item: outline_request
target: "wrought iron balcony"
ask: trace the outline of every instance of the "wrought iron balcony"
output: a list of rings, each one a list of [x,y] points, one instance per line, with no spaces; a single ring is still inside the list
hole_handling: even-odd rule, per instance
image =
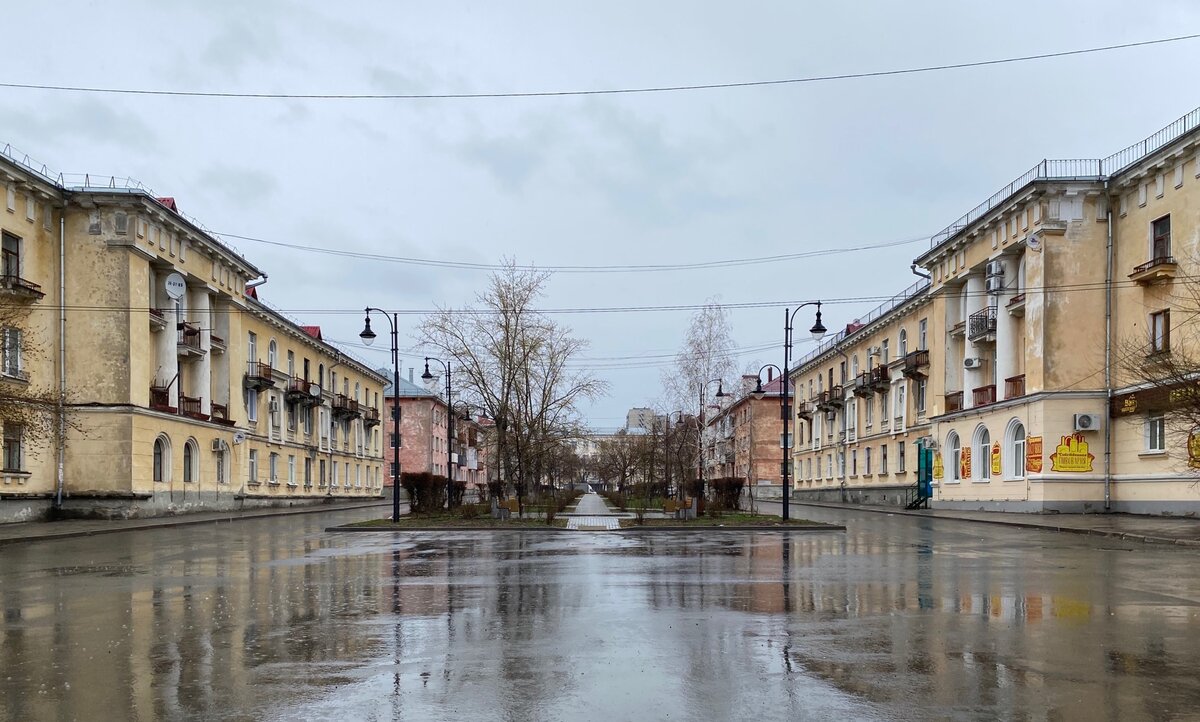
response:
[[[1140,285],[1148,285],[1174,278],[1177,274],[1178,266],[1176,260],[1171,256],[1159,256],[1134,268],[1129,278]]]
[[[797,401],[795,404],[795,412],[798,417],[807,419],[811,419],[814,411],[813,406],[813,402],[805,400],[807,401]]]
[[[1025,395],[1025,374],[1016,376],[1005,379],[1005,399],[1010,399],[1019,397]]]
[[[247,371],[244,383],[247,388],[258,390],[274,387],[275,385],[273,369],[269,364],[257,361],[249,361]]]
[[[828,410],[838,408],[842,406],[844,402],[844,392],[842,386],[835,386],[832,388],[821,392],[817,401],[817,408]]]
[[[960,391],[949,393],[944,395],[945,413],[951,413],[959,411],[963,409],[963,392]]]
[[[929,351],[924,349],[911,352],[906,355],[903,360],[903,375],[910,378],[922,378],[927,374],[922,370],[929,366],[930,362]]]
[[[307,380],[296,377],[289,379],[287,388],[285,394],[285,399],[289,402],[293,403],[310,404],[315,402],[314,393],[316,386]]]
[[[202,420],[206,420],[210,417],[202,411],[202,399],[199,397],[189,397],[181,394],[179,397],[179,415]]]
[[[890,388],[891,382],[890,371],[887,366],[882,365],[874,367],[870,372],[872,384],[874,389],[877,393],[884,393]]]
[[[872,377],[872,373],[868,371],[859,374],[854,380],[853,393],[857,396],[864,397],[868,397],[872,395],[874,391],[874,382]]]
[[[229,426],[235,425],[235,422],[229,419],[228,406],[223,404],[211,403],[211,415],[210,420],[214,422]]]
[[[45,296],[39,285],[13,274],[2,274],[0,278],[0,293],[23,300],[39,300]]]
[[[995,403],[996,399],[996,384],[991,384],[973,389],[973,407],[977,407]]]
[[[971,314],[968,320],[968,340],[975,341],[984,339],[995,334],[997,319],[997,306],[988,306],[981,310]]]
[[[332,411],[334,416],[349,418],[360,415],[360,407],[359,402],[354,400],[343,394],[338,394],[333,398]]]
[[[201,345],[201,330],[199,325],[194,323],[185,321],[177,323],[177,348],[180,356],[202,356],[205,352]]]
[[[152,385],[150,388],[149,401],[149,405],[152,410],[162,411],[170,413],[176,413],[176,408],[170,405],[170,392],[168,386],[160,386]]]
[[[363,407],[363,423],[366,428],[371,428],[381,423],[381,420],[379,411],[373,407]]]

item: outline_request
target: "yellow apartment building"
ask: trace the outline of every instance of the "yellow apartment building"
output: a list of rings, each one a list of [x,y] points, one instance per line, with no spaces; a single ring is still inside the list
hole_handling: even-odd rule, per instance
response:
[[[797,496],[897,504],[911,498],[912,475],[900,476],[896,448],[891,448],[887,474],[880,478],[883,448],[865,457],[877,435],[933,449],[933,507],[988,510],[1189,514],[1200,512],[1200,434],[1177,409],[1200,380],[1194,322],[1200,266],[1200,108],[1136,144],[1105,158],[1042,161],[931,239],[930,248],[914,261],[930,278],[876,311],[864,325],[855,324],[801,361],[793,373],[806,437],[796,440]],[[894,405],[886,432],[863,415],[867,394],[888,393]],[[896,359],[928,351],[911,363],[891,360],[885,344],[901,350]],[[897,392],[905,395],[901,410],[895,409]],[[895,427],[901,413],[905,415],[900,436]],[[886,370],[871,369],[873,355]]]
[[[35,519],[49,514],[131,516],[315,502],[334,497],[380,497],[382,460],[378,430],[383,377],[321,339],[319,329],[297,324],[257,299],[267,276],[247,260],[178,211],[173,198],[157,198],[136,184],[53,177],[22,159],[0,155],[0,183],[5,187],[6,205],[0,212],[3,257],[1,379],[4,451],[0,482],[0,521]]]

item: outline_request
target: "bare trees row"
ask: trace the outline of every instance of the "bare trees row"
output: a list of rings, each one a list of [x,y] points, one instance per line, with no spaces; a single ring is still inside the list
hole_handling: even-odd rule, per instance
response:
[[[455,366],[455,379],[462,379],[456,390],[467,403],[481,409],[495,424],[492,467],[497,470],[497,483],[492,493],[503,495],[509,482],[519,498],[553,472],[562,472],[563,442],[579,436],[582,428],[579,405],[605,392],[605,382],[571,367],[571,362],[588,343],[535,309],[534,303],[543,296],[549,273],[510,264],[492,275],[487,290],[477,296],[477,306],[460,309],[441,309],[425,318],[418,331],[422,346],[439,350]]]

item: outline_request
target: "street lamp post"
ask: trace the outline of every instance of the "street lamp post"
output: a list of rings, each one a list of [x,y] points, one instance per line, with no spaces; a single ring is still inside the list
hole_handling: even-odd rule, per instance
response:
[[[446,372],[447,440],[446,467],[446,507],[450,509],[453,479],[452,464],[453,454],[452,447],[454,435],[454,416],[451,406],[451,371],[449,363],[435,357],[424,357],[425,367],[421,378],[426,381],[432,380],[434,378],[429,369],[429,361],[435,361],[442,365]]]
[[[716,378],[707,381],[700,385],[699,395],[700,399],[700,410],[698,420],[698,454],[699,460],[700,500],[704,497],[706,484],[703,434],[705,430],[705,406],[704,393],[709,384],[718,382],[718,389],[715,397],[719,399],[728,396],[723,390],[723,380]],[[698,516],[699,508],[699,498],[695,510]]]
[[[675,411],[667,413],[664,426],[664,471],[667,493],[671,490],[671,471],[669,463],[669,453],[671,441],[670,433],[671,419],[675,414],[679,414],[679,419],[678,423],[682,424],[683,420],[683,411]],[[676,489],[676,496],[681,497],[680,489]]]
[[[393,452],[392,471],[393,480],[392,495],[392,522],[396,523],[399,519],[399,492],[400,488],[399,479],[399,414],[398,410],[399,396],[398,318],[396,313],[390,315],[380,309],[367,306],[365,310],[366,315],[364,329],[360,334],[360,338],[366,346],[371,346],[377,336],[370,326],[370,315],[373,311],[381,313],[391,326],[391,352],[393,368],[393,399],[392,420],[393,424],[392,443]]]
[[[789,432],[790,416],[789,390],[790,382],[788,378],[793,329],[792,324],[795,314],[802,308],[812,305],[817,307],[815,322],[810,331],[814,340],[819,341],[827,331],[821,320],[821,300],[801,304],[794,309],[785,309],[784,346],[784,359],[780,379],[781,414],[783,425],[782,443],[783,451],[783,460],[781,466],[781,473],[783,485],[782,494],[782,518],[784,522],[789,519],[791,440]],[[756,398],[761,398],[763,394],[761,386],[761,370],[773,365],[768,364],[759,369],[759,377],[755,391]]]

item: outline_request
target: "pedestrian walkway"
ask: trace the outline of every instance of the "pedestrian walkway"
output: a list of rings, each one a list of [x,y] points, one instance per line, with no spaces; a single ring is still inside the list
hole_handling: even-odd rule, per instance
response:
[[[104,520],[100,519],[75,519],[46,522],[28,522],[0,525],[0,545],[23,542],[67,538],[151,528],[190,525],[253,518],[312,513],[341,511],[385,506],[390,508],[392,501],[375,500],[368,502],[318,504],[284,508],[280,507],[238,511],[220,511],[191,513],[178,515],[132,519]],[[402,512],[407,514],[408,502],[401,502]]]
[[[603,497],[594,492],[590,492],[580,497],[579,501],[575,508],[571,513],[572,515],[596,517],[601,516],[610,515],[615,513],[608,506]]]
[[[572,516],[567,518],[567,530],[603,531],[616,530],[620,528],[620,522],[618,517],[612,516]]]
[[[806,502],[792,500],[792,510],[805,506],[862,511],[1000,525],[1060,532],[1101,536],[1153,543],[1161,543],[1200,547],[1200,518],[1146,516],[1116,513],[1110,514],[1042,514],[1007,512],[967,511],[936,509],[907,510],[894,507]],[[758,501],[757,505],[763,513],[777,514],[781,507],[779,503]]]

